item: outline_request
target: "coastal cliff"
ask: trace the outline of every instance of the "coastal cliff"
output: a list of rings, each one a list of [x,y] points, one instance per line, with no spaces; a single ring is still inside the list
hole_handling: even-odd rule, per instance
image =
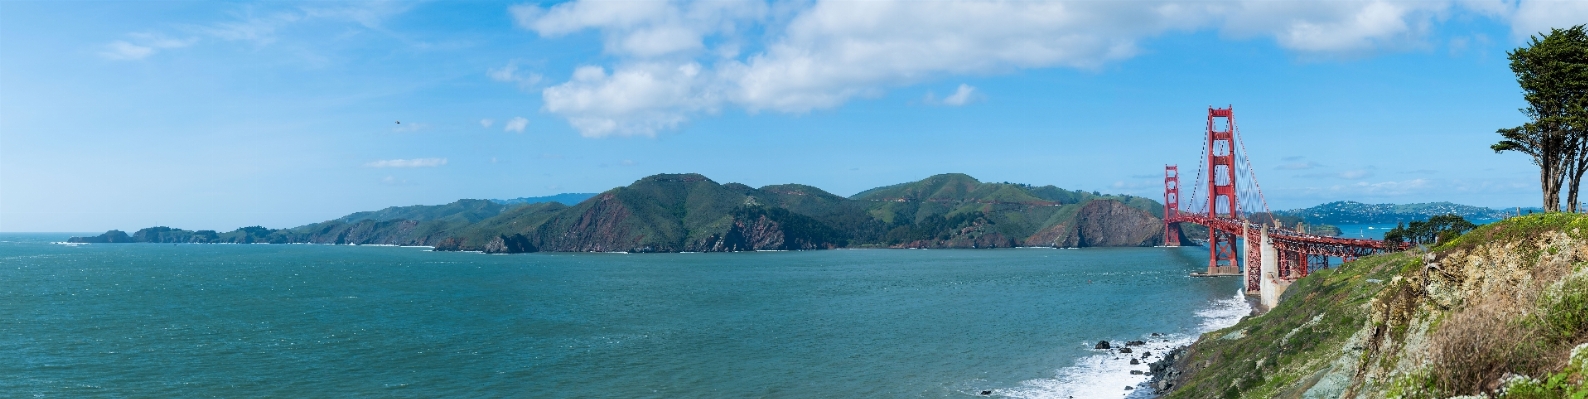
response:
[[[755,188],[736,183],[721,184],[698,174],[659,174],[598,194],[572,206],[553,202],[522,205],[483,200],[461,200],[447,205],[394,207],[288,229],[273,230],[255,226],[224,233],[152,227],[128,235],[117,230],[95,237],[72,237],[71,242],[98,243],[142,242],[161,243],[284,243],[422,245],[445,251],[479,251],[491,253],[554,252],[711,252],[881,247],[896,248],[1006,248],[1020,246],[1090,247],[1158,245],[1162,239],[1161,203],[1140,197],[1108,195],[1010,183],[985,183],[963,174],[941,174],[919,181],[872,189],[847,198],[806,185],[788,184]]]
[[[1154,387],[1170,398],[1445,398],[1466,395],[1499,398],[1588,398],[1588,272],[1588,216],[1554,213],[1514,218],[1483,226],[1436,248],[1366,257],[1301,279],[1287,290],[1279,306],[1264,314],[1245,319],[1234,326],[1206,334],[1169,360],[1153,365]]]

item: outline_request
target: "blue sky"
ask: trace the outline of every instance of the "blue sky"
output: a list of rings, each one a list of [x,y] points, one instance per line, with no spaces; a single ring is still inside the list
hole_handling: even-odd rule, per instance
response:
[[[1588,2],[1513,1],[1081,2],[609,2],[533,3],[442,2],[7,2],[0,2],[0,231],[98,231],[153,226],[227,230],[246,225],[290,227],[386,206],[603,191],[655,173],[699,172],[720,182],[809,184],[843,195],[947,172],[964,172],[981,179],[1160,197],[1163,164],[1179,164],[1188,177],[1197,169],[1207,106],[1232,106],[1269,207],[1287,209],[1338,200],[1396,203],[1442,201],[1494,206],[1538,206],[1536,170],[1522,154],[1493,154],[1494,129],[1522,124],[1521,97],[1504,55],[1534,32],[1588,21]]]

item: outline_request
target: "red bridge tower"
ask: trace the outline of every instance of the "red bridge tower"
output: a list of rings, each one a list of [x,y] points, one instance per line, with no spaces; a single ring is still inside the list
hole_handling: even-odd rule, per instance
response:
[[[1237,200],[1235,159],[1233,138],[1235,127],[1232,107],[1220,109],[1209,107],[1207,123],[1208,211],[1208,217],[1241,220]],[[1237,235],[1231,232],[1209,229],[1209,247],[1210,253],[1208,275],[1240,275],[1239,265],[1236,259]]]
[[[1163,246],[1176,247],[1180,246],[1180,231],[1178,222],[1170,222],[1170,219],[1178,216],[1179,207],[1178,198],[1178,189],[1179,183],[1177,165],[1166,165],[1165,179],[1164,215],[1163,219],[1165,224]]]

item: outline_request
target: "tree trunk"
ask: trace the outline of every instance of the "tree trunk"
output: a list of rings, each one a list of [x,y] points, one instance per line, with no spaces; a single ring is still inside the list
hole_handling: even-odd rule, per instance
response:
[[[1584,176],[1584,172],[1588,172],[1588,168],[1584,168],[1584,164],[1588,164],[1588,159],[1579,159],[1577,167],[1572,172],[1567,188],[1568,194],[1568,202],[1567,206],[1568,212],[1575,213],[1580,212],[1579,201],[1579,191],[1582,177]]]
[[[1559,193],[1564,175],[1561,173],[1560,162],[1561,155],[1558,150],[1545,147],[1544,155],[1539,158],[1540,177],[1542,198],[1542,207],[1544,212],[1559,212],[1560,198]]]
[[[1581,131],[1570,132],[1571,139],[1574,143],[1574,152],[1571,158],[1572,168],[1568,170],[1570,174],[1567,188],[1568,194],[1568,212],[1575,213],[1582,211],[1579,200],[1579,194],[1582,178],[1588,170],[1588,137]]]
[[[1559,208],[1558,186],[1553,183],[1555,179],[1547,168],[1541,168],[1541,191],[1543,196],[1542,201],[1542,207],[1544,212],[1557,212]]]

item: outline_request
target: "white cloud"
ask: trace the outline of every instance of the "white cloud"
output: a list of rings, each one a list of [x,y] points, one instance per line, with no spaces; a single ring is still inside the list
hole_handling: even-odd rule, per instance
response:
[[[414,159],[401,159],[379,160],[366,163],[364,166],[378,168],[405,168],[428,167],[436,167],[446,165],[448,161],[446,158],[418,158]]]
[[[196,28],[201,32],[219,39],[231,41],[245,41],[260,45],[271,44],[278,40],[278,31],[296,24],[315,21],[350,22],[371,30],[381,31],[384,20],[407,11],[412,6],[407,2],[383,1],[371,1],[332,6],[302,6],[291,9],[270,12],[256,11],[251,8],[241,13],[239,18]]]
[[[479,122],[483,128],[489,128],[494,124],[494,120],[487,118],[479,121]]]
[[[511,132],[523,133],[527,126],[528,120],[522,117],[514,117],[506,122],[504,126],[504,131]]]
[[[119,60],[133,60],[142,59],[154,53],[154,49],[150,47],[136,45],[123,41],[114,41],[106,46],[106,49],[99,54],[105,58]]]
[[[539,32],[544,37],[555,37],[587,29],[596,29],[602,31],[605,41],[604,49],[609,53],[629,56],[652,57],[683,53],[698,53],[706,48],[704,41],[707,36],[736,31],[742,27],[737,22],[751,21],[766,16],[769,8],[765,3],[757,1],[709,1],[680,4],[662,1],[616,2],[604,1],[577,1],[555,5],[546,10],[534,5],[520,5],[509,8],[518,26]]]
[[[383,30],[382,24],[385,20],[409,10],[414,4],[410,2],[392,1],[368,1],[333,5],[328,6],[319,4],[312,6],[299,8],[305,19],[322,19],[342,21],[351,21],[368,29],[377,30]]]
[[[976,91],[975,87],[964,84],[960,84],[954,93],[946,97],[939,99],[934,92],[928,92],[923,98],[923,102],[929,104],[935,104],[953,106],[961,106],[977,100],[981,97]]]
[[[571,81],[544,89],[543,96],[548,111],[562,115],[586,137],[601,137],[611,135],[652,135],[659,130],[672,128],[686,120],[685,113],[714,110],[720,102],[721,94],[704,88],[700,65],[693,63],[680,65],[665,63],[634,64],[609,74],[600,66],[585,66],[577,69]]]
[[[696,115],[713,113],[731,105],[753,113],[765,110],[795,114],[838,106],[852,99],[877,96],[893,88],[954,76],[1008,73],[1019,69],[1056,67],[1094,69],[1141,54],[1140,41],[1168,33],[1214,30],[1234,39],[1265,38],[1300,55],[1326,57],[1425,47],[1431,27],[1459,9],[1494,16],[1495,2],[1438,0],[1416,2],[1361,0],[1189,2],[1155,1],[1082,2],[1043,2],[952,0],[922,2],[899,0],[853,1],[826,0],[768,5],[761,2],[610,2],[581,0],[544,8],[528,4],[510,8],[517,25],[549,39],[591,29],[602,35],[604,53],[615,56],[610,64],[577,66],[568,80],[541,90],[545,110],[561,116],[587,137],[650,135],[679,126]],[[964,86],[941,103],[958,106],[975,99],[974,87]]]
[[[305,16],[301,13],[291,12],[280,12],[262,16],[250,14],[245,17],[230,21],[222,22],[198,28],[200,32],[218,39],[230,41],[243,41],[252,42],[258,45],[271,44],[277,40],[276,31],[282,27],[303,20]]]
[[[1547,33],[1553,28],[1563,29],[1582,24],[1588,23],[1588,1],[1520,1],[1512,17],[1512,34],[1518,38],[1524,38],[1542,33]]]
[[[492,68],[487,70],[487,76],[496,81],[515,83],[522,89],[529,89],[540,82],[543,78],[542,75],[534,73],[519,73],[517,64],[511,64],[498,68]]]
[[[114,41],[106,45],[104,50],[98,54],[105,58],[116,60],[138,60],[146,58],[160,50],[186,47],[196,43],[197,39],[174,39],[160,35],[145,33],[128,34],[131,41],[123,40]]]
[[[1349,185],[1340,185],[1331,187],[1331,191],[1344,192],[1352,192],[1370,196],[1397,196],[1410,194],[1428,190],[1432,187],[1429,180],[1421,179],[1414,179],[1403,181],[1387,181],[1374,183],[1360,182]]]
[[[1451,3],[1444,1],[1416,1],[1355,0],[1351,1],[1247,1],[1229,9],[1221,30],[1231,36],[1270,36],[1282,47],[1300,52],[1326,55],[1359,53],[1383,49],[1398,49],[1418,46],[1436,18],[1451,9]]]
[[[975,88],[966,84],[961,84],[957,89],[955,93],[944,98],[942,102],[947,105],[956,106],[964,105],[973,100],[973,95],[975,92]]]
[[[423,123],[417,123],[411,122],[409,123],[396,125],[392,130],[394,132],[416,132],[429,129],[431,125]]]
[[[383,30],[381,24],[384,20],[408,10],[412,5],[407,2],[381,1],[371,1],[335,6],[298,6],[270,11],[258,11],[256,6],[247,6],[235,12],[236,18],[209,24],[181,27],[172,30],[184,32],[183,36],[194,36],[181,39],[173,38],[157,33],[131,33],[128,40],[119,40],[109,43],[100,55],[105,58],[121,60],[143,59],[161,50],[187,47],[199,42],[199,38],[250,42],[261,46],[271,44],[278,40],[278,31],[293,25],[314,21],[350,22],[371,30]]]

